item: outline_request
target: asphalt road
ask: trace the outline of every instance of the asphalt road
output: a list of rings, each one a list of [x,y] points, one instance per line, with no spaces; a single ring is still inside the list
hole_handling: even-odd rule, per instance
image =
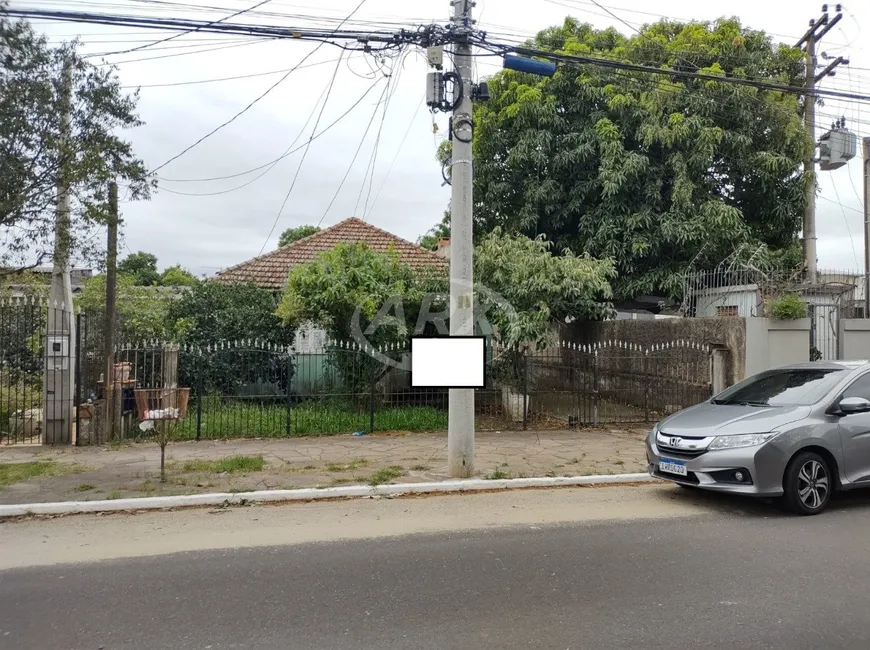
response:
[[[0,648],[7,650],[187,649],[306,650],[524,648],[583,649],[710,648],[863,649],[870,645],[870,499],[848,497],[823,516],[793,519],[767,506],[639,487],[633,491],[581,490],[490,495],[439,501],[415,499],[383,504],[322,505],[310,515],[321,520],[334,516],[351,523],[371,505],[370,517],[412,522],[420,509],[443,507],[468,523],[450,532],[431,532],[399,537],[363,532],[344,531],[344,539],[298,543],[293,535],[281,546],[257,546],[8,569],[0,573]],[[227,530],[287,516],[299,525],[301,513],[285,507],[231,512],[225,517],[192,512],[136,517],[81,518],[0,526],[6,554],[12,537],[39,546],[38,538],[76,539],[72,531],[92,521],[93,533],[103,541],[113,528],[158,526],[167,535],[216,521]],[[501,508],[507,521],[513,506],[533,513],[536,499],[544,510],[563,501],[561,521],[481,529],[478,522]],[[584,516],[584,497],[595,503],[596,516]],[[608,498],[617,513],[613,520],[606,511]],[[635,504],[636,512],[619,510],[627,501]]]

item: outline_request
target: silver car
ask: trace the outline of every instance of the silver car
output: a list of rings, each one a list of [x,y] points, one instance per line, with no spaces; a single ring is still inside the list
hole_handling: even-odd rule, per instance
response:
[[[778,368],[755,375],[727,389],[710,400],[679,412],[659,422],[647,436],[646,447],[650,475],[685,486],[758,497],[781,497],[791,510],[801,515],[814,515],[825,509],[834,491],[870,486],[870,363],[864,361],[822,362],[805,363]]]

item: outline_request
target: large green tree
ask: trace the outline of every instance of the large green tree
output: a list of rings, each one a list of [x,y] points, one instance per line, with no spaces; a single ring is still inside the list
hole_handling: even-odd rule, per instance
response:
[[[283,247],[316,233],[320,231],[320,227],[309,225],[305,225],[297,227],[285,229],[281,234],[279,238],[279,247]]]
[[[806,181],[799,163],[811,144],[801,122],[799,100],[796,95],[714,81],[699,81],[667,75],[616,70],[594,65],[561,65],[554,77],[548,79],[504,70],[489,80],[491,100],[475,107],[475,231],[477,238],[500,225],[507,232],[530,236],[545,235],[555,246],[614,260],[618,274],[613,288],[620,299],[646,293],[679,294],[684,271],[714,266],[740,246],[764,250],[791,249],[801,226]],[[600,31],[569,18],[563,25],[540,32],[532,45],[538,49],[723,76],[757,79],[795,86],[802,86],[803,66],[799,50],[774,43],[763,33],[745,28],[735,19],[685,24],[665,21],[644,27],[628,38],[612,29]]]
[[[118,263],[117,268],[118,274],[129,276],[139,286],[155,286],[160,284],[161,276],[157,269],[158,259],[156,255],[140,251],[136,253],[131,253]]]
[[[11,20],[1,12],[6,3],[0,1],[0,171],[0,267],[23,268],[41,263],[52,254],[54,243],[54,217],[57,181],[61,178],[71,189],[71,227],[66,239],[73,259],[91,261],[99,251],[99,238],[94,237],[97,228],[105,222],[109,182],[114,180],[121,184],[130,200],[147,199],[151,188],[145,165],[135,154],[130,143],[121,137],[121,131],[142,125],[136,113],[137,95],[124,93],[113,67],[92,64],[76,53],[75,43],[54,47],[25,21]],[[65,101],[63,68],[71,65],[71,103]],[[69,106],[69,137],[63,137],[64,106]]]

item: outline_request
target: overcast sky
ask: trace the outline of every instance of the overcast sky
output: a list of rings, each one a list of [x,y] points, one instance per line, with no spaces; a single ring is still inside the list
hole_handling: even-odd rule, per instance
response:
[[[120,254],[141,250],[156,253],[162,266],[180,263],[198,274],[208,274],[274,248],[282,229],[308,224],[327,226],[354,215],[412,241],[439,221],[450,197],[433,155],[447,127],[444,115],[432,116],[422,103],[427,67],[422,57],[413,53],[402,62],[384,121],[378,106],[386,82],[376,63],[358,52],[342,60],[317,130],[321,131],[370,91],[353,111],[311,144],[300,171],[303,150],[256,172],[199,183],[194,180],[231,176],[265,165],[308,140],[341,50],[324,45],[265,97],[228,126],[159,171],[160,189],[150,202],[122,203],[126,247]],[[152,48],[104,57],[118,65],[121,81],[132,89],[141,86],[139,109],[146,125],[128,135],[151,169],[165,162],[247,106],[315,48],[311,43],[289,41],[238,43],[221,36],[185,36]],[[820,266],[848,270],[863,268],[862,169],[860,155],[845,169],[820,174],[821,196],[817,203]],[[589,0],[478,0],[475,10],[482,29],[490,30],[491,38],[529,36],[572,15],[599,28],[612,26],[627,34],[631,29]],[[852,62],[822,87],[870,94],[870,52],[864,27],[870,29],[870,3],[846,4],[844,20],[825,37],[820,49],[830,55],[848,56]],[[727,14],[739,16],[745,25],[775,33],[778,40],[793,43],[805,32],[808,20],[821,14],[821,4],[804,0],[730,0]],[[253,0],[209,0],[214,11],[189,11],[190,5],[163,6],[135,1],[13,0],[11,6],[215,20],[257,3]],[[368,0],[345,27],[357,29],[363,20],[377,22],[381,29],[446,21],[451,9],[447,0]],[[139,47],[168,36],[166,32],[42,22],[36,25],[56,42],[80,35],[84,53],[111,53]],[[664,15],[680,19],[716,19],[722,12],[690,0],[603,0],[599,3],[635,27]],[[360,0],[332,0],[319,6],[276,0],[258,10],[287,14],[281,18],[252,13],[232,21],[312,27],[317,16],[341,20]],[[870,134],[870,106],[829,100],[819,111],[819,124],[826,125],[844,114],[848,126],[861,136]],[[479,77],[498,71],[498,59],[477,59]],[[377,140],[374,175],[365,176]],[[363,146],[343,185],[342,180],[361,141]]]

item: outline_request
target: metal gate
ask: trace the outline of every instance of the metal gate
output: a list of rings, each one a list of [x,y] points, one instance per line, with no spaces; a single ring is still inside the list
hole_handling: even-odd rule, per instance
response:
[[[831,361],[840,359],[839,332],[839,320],[841,316],[841,307],[835,303],[817,303],[809,302],[807,306],[810,319],[810,361],[823,360]]]

